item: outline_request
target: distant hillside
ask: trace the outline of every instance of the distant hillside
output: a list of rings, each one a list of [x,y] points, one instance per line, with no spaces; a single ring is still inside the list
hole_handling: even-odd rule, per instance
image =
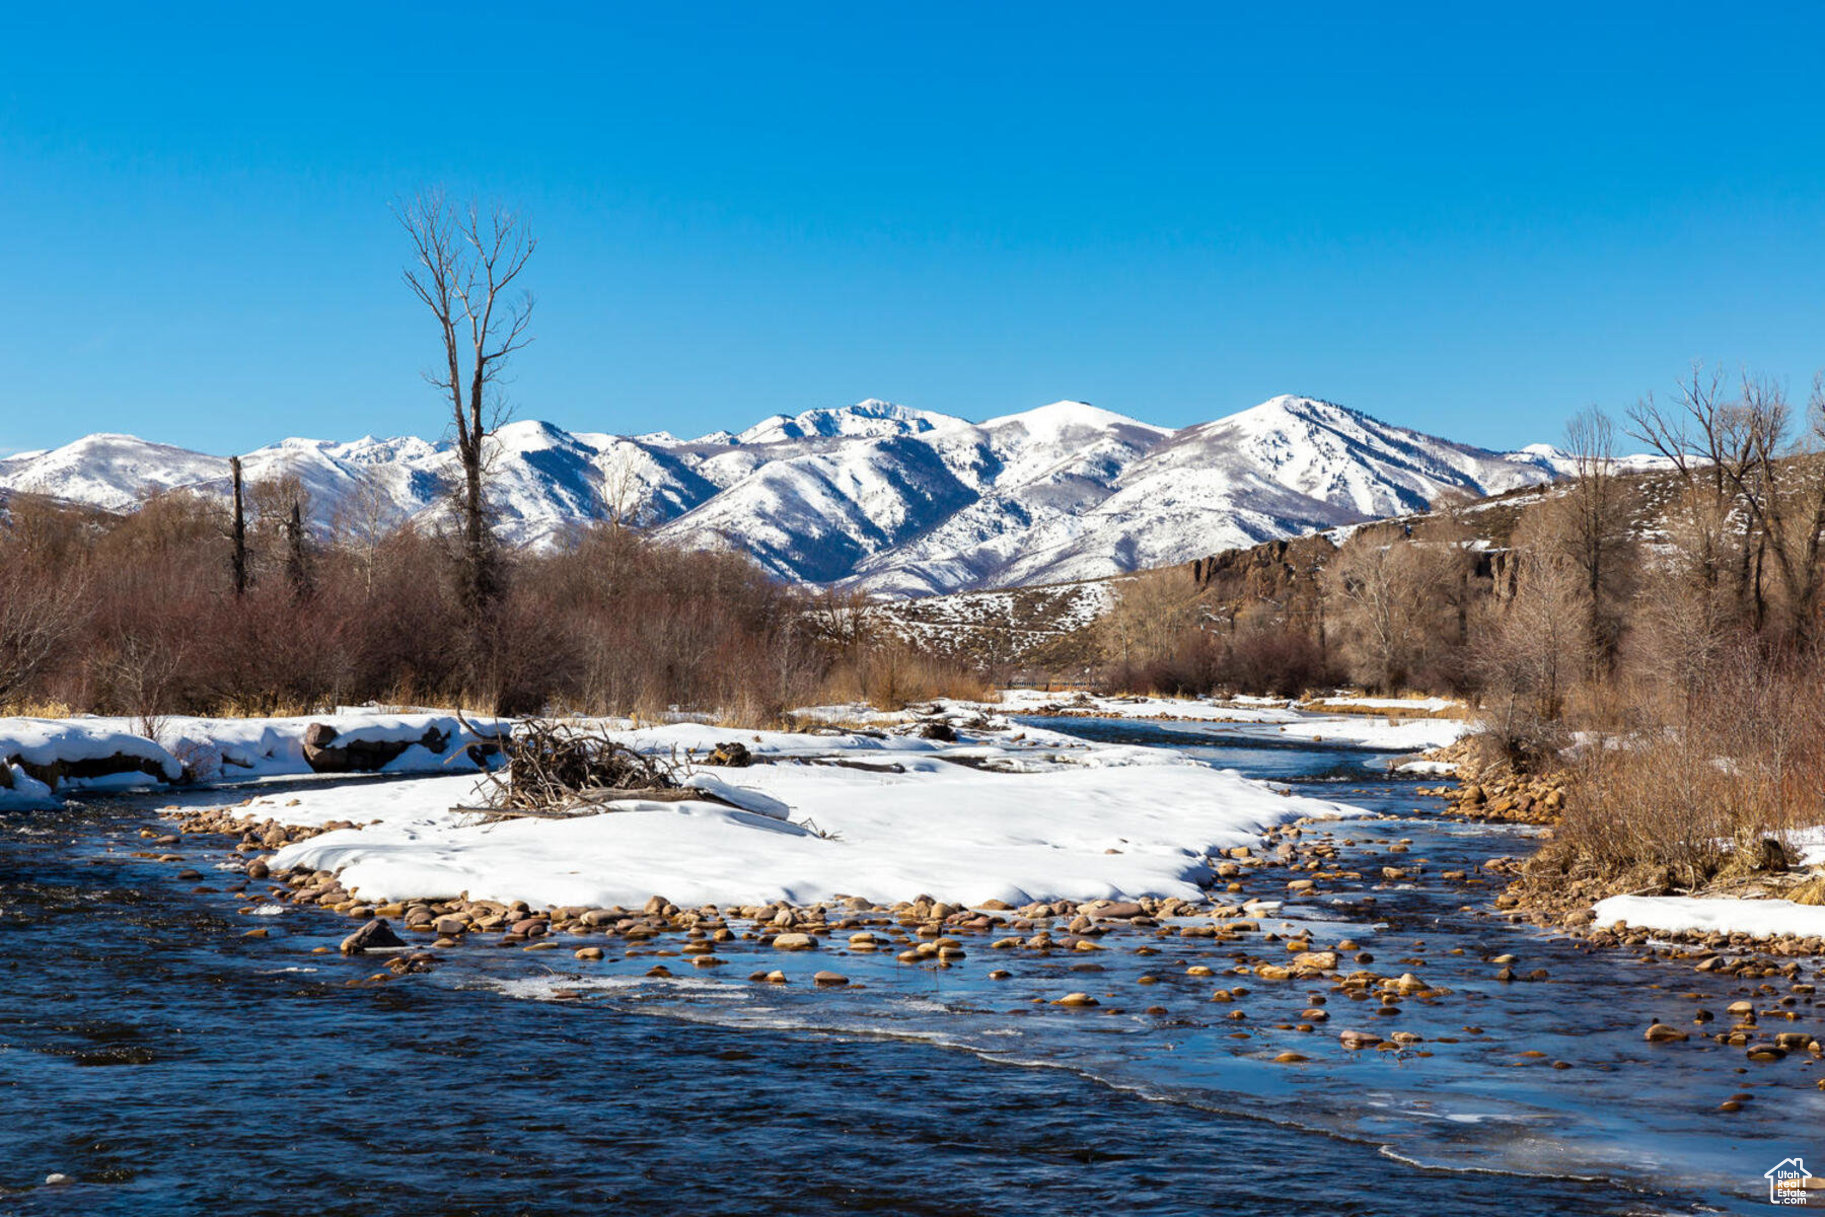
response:
[[[884,603],[874,609],[882,626],[935,652],[997,666],[1068,674],[1098,661],[1095,623],[1118,599],[1130,574],[1005,591],[971,592]],[[1317,624],[1319,575],[1346,538],[1422,538],[1445,518],[1442,512],[1420,511],[1368,522],[1241,546],[1150,569],[1183,579],[1188,594],[1195,589],[1214,619],[1229,621],[1261,612],[1308,629]],[[1508,573],[1507,554],[1523,511],[1554,492],[1550,486],[1528,486],[1466,502],[1455,509],[1455,521],[1471,531],[1468,543],[1477,554],[1473,578],[1491,593]],[[1675,486],[1670,472],[1637,459],[1618,464],[1633,535],[1651,544],[1663,540]]]

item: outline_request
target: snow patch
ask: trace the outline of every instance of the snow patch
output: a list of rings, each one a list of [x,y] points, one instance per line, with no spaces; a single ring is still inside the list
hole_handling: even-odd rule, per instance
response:
[[[1781,935],[1825,936],[1825,906],[1804,905],[1785,900],[1723,898],[1619,896],[1603,900],[1592,908],[1597,924],[1605,927],[1619,921],[1633,927],[1668,932],[1746,934],[1757,938]]]

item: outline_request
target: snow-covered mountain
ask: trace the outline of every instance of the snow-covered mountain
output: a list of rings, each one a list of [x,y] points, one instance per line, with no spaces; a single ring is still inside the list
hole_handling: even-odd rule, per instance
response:
[[[739,433],[718,432],[688,440],[657,431],[630,437],[571,432],[540,422],[513,422],[497,433],[490,475],[502,532],[514,543],[549,546],[580,522],[611,517],[636,522],[679,544],[744,549],[782,578],[903,596],[1093,577],[1204,556],[1217,550],[1417,509],[1449,489],[1484,495],[1549,480],[1567,471],[1564,455],[1542,445],[1503,455],[1394,427],[1342,406],[1303,397],[1283,396],[1213,422],[1172,431],[1078,402],[1062,402],[977,423],[880,401],[771,417]],[[242,458],[250,483],[294,475],[308,491],[318,524],[366,526],[439,516],[456,462],[451,446],[411,437],[347,442],[289,439]],[[0,459],[0,489],[47,494],[116,511],[177,488],[227,495],[228,460],[120,435],[93,435],[57,449]]]

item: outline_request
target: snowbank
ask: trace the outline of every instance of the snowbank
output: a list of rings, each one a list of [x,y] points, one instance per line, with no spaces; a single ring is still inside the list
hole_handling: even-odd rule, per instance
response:
[[[1428,776],[1455,775],[1460,767],[1456,762],[1420,760],[1401,763],[1394,771],[1405,774]]]
[[[50,791],[66,789],[124,788],[180,780],[184,767],[172,753],[155,741],[120,728],[107,720],[67,720],[28,718],[0,718],[0,766],[6,766],[9,778],[15,771]]]
[[[59,802],[49,785],[33,778],[18,766],[0,763],[0,811],[38,810],[56,807]]]
[[[1795,853],[1799,867],[1825,867],[1825,826],[1815,826],[1787,834],[1786,845]]]
[[[1617,896],[1599,902],[1593,909],[1597,925],[1607,926],[1619,921],[1634,927],[1668,932],[1739,933],[1760,937],[1782,935],[1825,936],[1825,906],[1802,905],[1786,900],[1758,899]]]
[[[1285,797],[1267,786],[1157,748],[1095,748],[1040,732],[1022,741],[944,745],[922,739],[756,735],[680,725],[622,734],[629,744],[651,751],[739,736],[770,763],[715,772],[709,787],[741,808],[702,802],[621,801],[604,814],[566,820],[523,819],[487,824],[450,808],[471,801],[469,781],[453,777],[390,784],[372,792],[338,788],[288,793],[286,803],[255,801],[247,814],[303,824],[345,819],[371,823],[288,846],[272,859],[273,867],[340,870],[345,886],[372,901],[459,895],[546,905],[638,905],[658,893],[679,904],[805,902],[850,895],[887,902],[924,894],[958,902],[1196,896],[1213,850],[1254,842],[1266,827],[1301,816],[1354,816],[1359,810],[1319,800]]]
[[[510,720],[486,718],[463,720],[452,714],[427,713],[394,715],[343,712],[338,714],[266,719],[173,718],[162,722],[160,734],[200,781],[221,781],[315,773],[305,753],[305,735],[312,724],[325,724],[335,730],[334,747],[345,748],[353,744],[402,744],[408,746],[379,772],[406,773],[478,770],[467,748],[509,728]]]
[[[450,714],[387,715],[343,712],[338,714],[266,719],[219,719],[180,717],[159,720],[157,741],[137,732],[135,722],[120,718],[37,719],[0,717],[0,762],[30,775],[49,792],[142,787],[183,780],[219,782],[316,773],[306,756],[305,736],[312,724],[324,724],[335,730],[335,744],[404,745],[398,755],[379,770],[388,773],[475,771],[480,768],[468,748],[509,727],[509,720],[487,718],[464,721]],[[16,782],[10,792],[0,778],[0,807],[25,805],[25,788]],[[49,794],[38,794],[35,801],[42,804]]]
[[[1467,721],[1450,719],[1408,718],[1389,721],[1369,716],[1350,716],[1311,718],[1281,727],[1282,732],[1290,736],[1383,751],[1412,752],[1426,751],[1454,743],[1472,730],[1475,725]]]

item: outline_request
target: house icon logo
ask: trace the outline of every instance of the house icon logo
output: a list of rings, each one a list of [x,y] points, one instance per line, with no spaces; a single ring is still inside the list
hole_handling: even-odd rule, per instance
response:
[[[1800,1157],[1789,1157],[1764,1173],[1768,1182],[1770,1203],[1777,1205],[1806,1205],[1808,1182],[1813,1176]]]

